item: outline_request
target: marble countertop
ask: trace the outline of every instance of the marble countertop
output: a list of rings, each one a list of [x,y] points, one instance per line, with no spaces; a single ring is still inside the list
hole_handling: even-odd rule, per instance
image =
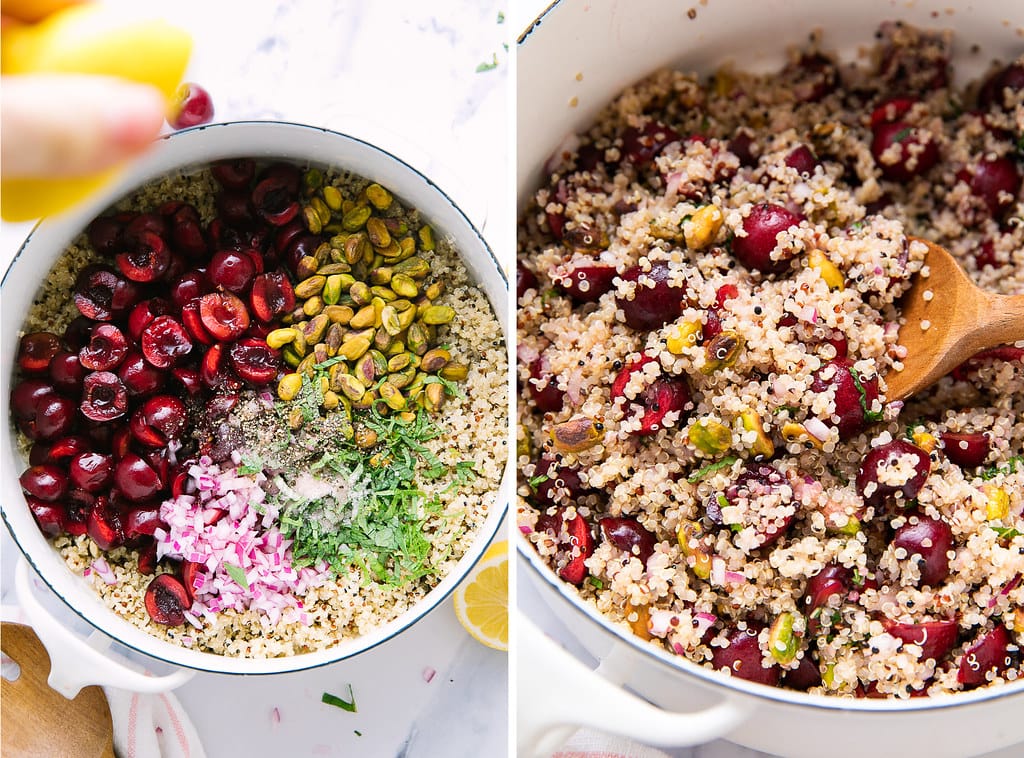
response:
[[[443,188],[479,227],[501,260],[512,261],[508,169],[507,26],[497,20],[506,3],[495,0],[448,0],[444,3],[293,0],[240,4],[183,0],[162,6],[166,17],[191,31],[196,44],[188,78],[208,88],[215,102],[215,120],[280,119],[327,127],[369,140],[405,159]],[[457,624],[450,598],[412,628],[386,644],[353,659],[309,672],[241,680],[228,676],[199,674],[176,693],[196,725],[208,756],[452,756],[505,756],[507,749],[507,656],[479,645]],[[0,227],[0,264],[5,269],[31,226],[2,223]],[[10,587],[19,551],[4,528],[2,535],[2,602],[12,602]],[[350,713],[320,703],[322,692],[346,693],[351,683],[359,711]],[[424,673],[429,668],[438,672],[428,683]]]

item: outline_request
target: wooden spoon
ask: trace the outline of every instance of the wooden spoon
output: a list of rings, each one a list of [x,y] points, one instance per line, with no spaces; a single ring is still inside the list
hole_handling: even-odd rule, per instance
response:
[[[101,688],[92,686],[83,689],[74,700],[68,700],[48,686],[47,680],[51,664],[45,649],[30,627],[12,623],[3,623],[0,629],[0,644],[4,653],[20,666],[20,676],[14,681],[0,680],[0,699],[2,703],[2,755],[29,758],[51,758],[55,756],[81,756],[85,758],[114,758],[112,718],[106,698]]]
[[[981,350],[1024,339],[1024,295],[1007,296],[988,293],[975,286],[948,251],[927,240],[911,237],[910,241],[925,244],[928,248],[925,261],[930,273],[928,277],[918,275],[902,302],[902,312],[905,322],[899,333],[899,344],[907,349],[903,370],[890,372],[885,378],[888,389],[887,400],[902,400],[928,387],[961,363]]]

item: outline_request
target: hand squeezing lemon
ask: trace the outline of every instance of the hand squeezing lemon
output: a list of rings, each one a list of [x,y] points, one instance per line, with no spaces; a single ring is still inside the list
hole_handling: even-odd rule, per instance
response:
[[[66,0],[4,0],[4,21],[0,43],[0,69],[3,75],[3,179],[0,185],[0,215],[7,220],[27,220],[65,210],[113,179],[122,161],[143,149],[159,133],[167,107],[183,77],[192,48],[189,34],[160,20],[142,18],[93,3],[67,4]]]

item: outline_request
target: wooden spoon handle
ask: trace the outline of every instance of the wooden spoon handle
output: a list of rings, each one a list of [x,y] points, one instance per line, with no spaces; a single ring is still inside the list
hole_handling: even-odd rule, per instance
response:
[[[1024,295],[1005,296],[997,295],[990,295],[988,299],[988,311],[985,315],[985,328],[979,331],[983,332],[987,343],[984,347],[990,347],[1024,340]]]

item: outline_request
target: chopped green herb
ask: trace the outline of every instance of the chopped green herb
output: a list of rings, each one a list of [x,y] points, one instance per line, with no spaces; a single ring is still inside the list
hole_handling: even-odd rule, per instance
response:
[[[323,703],[337,707],[349,712],[357,712],[356,704],[351,684],[348,685],[350,702],[328,692],[324,692],[321,699]]]
[[[244,475],[256,474],[263,471],[263,465],[258,456],[253,456],[243,455],[241,462],[237,470],[238,473]]]
[[[424,385],[436,383],[440,383],[444,388],[447,395],[459,398],[464,400],[464,396],[456,383],[437,375],[430,375],[424,381]]]
[[[710,474],[719,470],[730,467],[736,462],[737,458],[734,456],[728,456],[718,461],[703,467],[692,474],[686,480],[692,484],[697,482],[703,479]]]
[[[1012,527],[1004,527],[990,526],[999,536],[1002,539],[1010,540],[1024,533]]]
[[[862,219],[861,221],[854,222],[851,226],[852,229],[859,231],[865,227],[865,223]]]
[[[909,127],[902,129],[893,136],[893,143],[900,143],[905,139],[912,133],[913,129]]]
[[[497,23],[502,25],[505,21],[505,15],[502,11],[498,11],[497,18]]]
[[[340,439],[310,466],[310,472],[338,484],[332,494],[312,499],[300,496],[279,476],[275,481],[279,490],[281,530],[286,538],[293,540],[293,563],[298,567],[327,563],[334,572],[344,575],[353,569],[360,570],[364,582],[376,581],[392,587],[402,586],[435,573],[440,562],[431,556],[431,546],[423,531],[427,519],[440,517],[442,507],[438,496],[429,496],[411,484],[417,474],[432,480],[449,474],[453,478],[445,491],[461,486],[476,476],[472,461],[463,461],[449,467],[423,444],[440,436],[441,430],[422,409],[412,421],[381,416],[371,409],[359,421],[378,434],[378,443],[371,457],[352,440]]]
[[[869,410],[867,403],[866,391],[862,385],[858,371],[850,366],[850,372],[859,396],[859,403],[862,409],[866,421],[871,422],[876,422],[882,420],[883,416],[881,412]]]
[[[718,505],[723,508],[729,507],[730,503],[727,497],[722,493],[717,493],[716,498]]]
[[[595,587],[595,588],[599,590],[603,589],[605,585],[603,581],[596,577],[590,576],[592,577],[588,577],[588,583]]]
[[[541,484],[549,480],[548,476],[543,474],[530,478],[528,481],[530,488],[534,490]]]
[[[1024,456],[1014,456],[1007,461],[1007,465],[1002,467],[994,466],[987,469],[981,472],[982,479],[987,480],[992,479],[1001,474],[1007,475],[1011,475],[1017,470],[1018,466],[1024,465]]]
[[[362,735],[362,733],[360,731],[356,730],[354,730],[354,734],[357,736],[361,737]]]
[[[249,584],[243,569],[232,564],[224,563],[224,566],[227,572],[234,581],[240,586],[247,591],[250,589]]]
[[[493,56],[492,62],[488,63],[486,62],[479,64],[476,68],[476,73],[480,73],[489,71],[498,68],[498,59],[496,53]]]
[[[731,531],[735,533],[739,533],[744,529],[744,525],[739,523],[734,523],[728,525]]]
[[[854,584],[859,587],[863,586],[865,581],[864,577],[862,576],[857,568],[854,568],[852,578]]]

